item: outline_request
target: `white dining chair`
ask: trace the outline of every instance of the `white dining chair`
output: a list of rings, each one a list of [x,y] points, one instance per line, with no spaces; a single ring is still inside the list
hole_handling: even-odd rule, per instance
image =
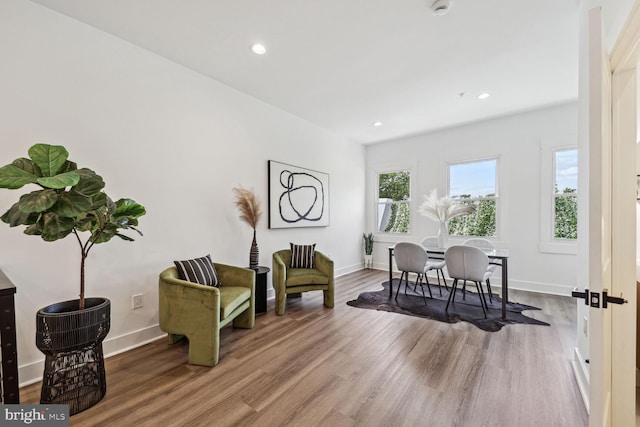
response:
[[[495,249],[494,244],[490,240],[483,238],[470,238],[463,242],[463,245],[476,247],[482,249]],[[486,280],[487,289],[489,296],[489,301],[492,302],[493,295],[490,282],[490,278],[493,274],[497,266],[496,264],[490,262],[486,270],[490,273]]]
[[[405,282],[405,295],[409,282],[409,273],[415,273],[417,276],[415,284],[421,287],[423,297],[426,305],[427,302],[422,281],[423,275],[429,291],[430,297],[432,297],[431,287],[426,277],[428,257],[425,249],[421,246],[417,244],[409,242],[400,242],[395,245],[394,252],[397,267],[401,272],[401,276],[395,298],[396,301],[404,278]]]
[[[486,279],[488,274],[487,267],[489,263],[488,256],[481,249],[471,246],[456,245],[447,249],[445,253],[445,260],[448,273],[450,277],[454,279],[445,310],[447,311],[452,300],[455,304],[455,295],[458,285],[459,280],[475,282],[478,293],[478,296],[485,318],[487,318],[487,302],[482,288],[482,284]]]
[[[435,258],[429,255],[428,265],[430,266],[429,270],[435,270],[441,295],[441,289],[442,285],[440,281],[441,276],[445,287],[447,290],[449,289],[444,274],[445,263],[444,259],[440,258]],[[428,236],[423,239],[420,244],[422,246],[425,248],[434,247],[438,247],[438,236]]]

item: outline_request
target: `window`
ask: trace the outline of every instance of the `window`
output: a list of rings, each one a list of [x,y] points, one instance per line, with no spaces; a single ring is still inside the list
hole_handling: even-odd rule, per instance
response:
[[[452,219],[449,224],[449,234],[455,236],[483,236],[487,237],[496,236],[496,226],[497,222],[496,215],[498,200],[497,170],[498,162],[497,158],[490,159],[453,163],[448,164],[448,182],[449,186],[448,193],[450,197],[476,207],[476,211],[471,214]]]
[[[553,151],[553,239],[577,239],[577,170],[578,154],[576,149],[563,149]]]
[[[389,233],[408,233],[410,222],[410,171],[406,170],[381,173],[378,173],[378,189],[377,218],[378,232]]]

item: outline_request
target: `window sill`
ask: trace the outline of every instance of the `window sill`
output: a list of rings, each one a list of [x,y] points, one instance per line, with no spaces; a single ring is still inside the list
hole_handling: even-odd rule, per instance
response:
[[[575,255],[577,252],[577,244],[575,241],[569,242],[541,242],[539,246],[539,250],[541,253],[564,254]]]

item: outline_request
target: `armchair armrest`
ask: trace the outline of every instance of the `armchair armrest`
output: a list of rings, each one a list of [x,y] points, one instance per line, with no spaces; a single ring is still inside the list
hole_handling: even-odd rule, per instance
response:
[[[284,289],[285,285],[286,277],[286,270],[287,266],[281,256],[279,252],[275,252],[272,257],[272,280],[274,289],[277,287]]]
[[[247,268],[240,267],[217,263],[214,263],[215,269],[222,287],[227,286],[233,286],[246,287],[251,289],[252,293],[254,293],[255,287],[255,272]]]
[[[159,279],[159,322],[162,330],[173,330],[175,325],[187,325],[199,316],[205,316],[207,319],[198,319],[212,322],[220,317],[220,292],[218,288],[198,284],[182,280],[177,277],[177,271],[175,267],[170,267],[161,273]]]
[[[332,279],[334,276],[334,262],[321,252],[315,251],[315,268]]]

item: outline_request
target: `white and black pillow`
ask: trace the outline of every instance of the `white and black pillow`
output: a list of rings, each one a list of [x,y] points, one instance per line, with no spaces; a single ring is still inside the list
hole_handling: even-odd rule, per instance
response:
[[[315,268],[315,248],[316,244],[308,245],[297,245],[290,242],[291,253],[291,257],[290,268]]]
[[[220,283],[214,266],[211,259],[210,255],[195,259],[180,261],[174,261],[180,279],[194,283],[209,286],[219,287]]]

